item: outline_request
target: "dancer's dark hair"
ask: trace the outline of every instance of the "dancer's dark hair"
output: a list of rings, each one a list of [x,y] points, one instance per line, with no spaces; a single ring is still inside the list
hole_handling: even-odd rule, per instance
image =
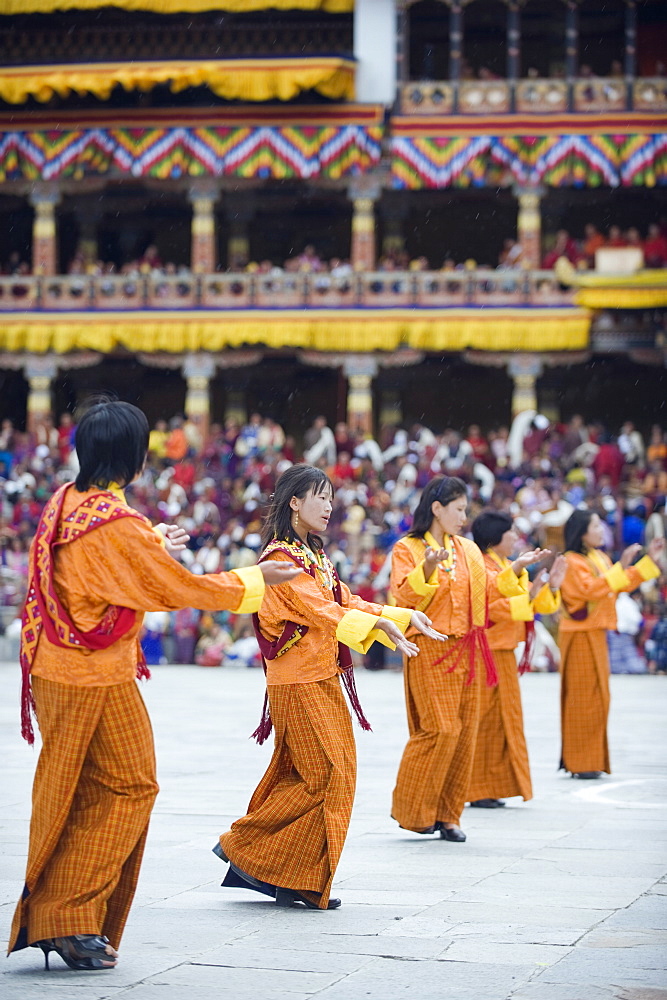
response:
[[[433,521],[432,504],[437,501],[444,506],[462,496],[467,497],[467,488],[465,483],[457,477],[437,476],[428,483],[424,489],[414,514],[412,529],[408,532],[409,537],[423,537],[430,528]]]
[[[75,481],[76,489],[82,492],[96,486],[105,489],[113,482],[125,487],[141,472],[146,458],[149,438],[149,426],[145,414],[135,406],[127,402],[108,399],[102,402],[98,402],[86,409],[77,425],[75,433],[75,447],[80,465],[80,469]]]
[[[564,538],[565,550],[574,552],[584,554],[585,550],[583,542],[583,537],[587,532],[592,518],[595,512],[591,510],[575,510],[565,524],[564,531]]]
[[[262,526],[261,536],[263,549],[275,538],[293,543],[297,537],[292,527],[290,501],[292,497],[303,498],[310,492],[316,495],[325,489],[329,490],[333,499],[334,490],[330,478],[320,469],[304,463],[300,463],[289,467],[279,478]],[[315,551],[323,549],[322,539],[317,535],[309,533],[307,537],[307,544]]]
[[[483,510],[475,519],[472,524],[472,533],[473,539],[480,549],[484,552],[500,543],[504,534],[513,528],[513,519],[508,513],[495,510]]]

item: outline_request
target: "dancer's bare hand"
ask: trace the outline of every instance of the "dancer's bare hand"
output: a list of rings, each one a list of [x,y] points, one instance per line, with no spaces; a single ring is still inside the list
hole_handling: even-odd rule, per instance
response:
[[[418,655],[419,647],[405,637],[398,626],[390,620],[382,617],[376,621],[376,628],[381,629],[403,654],[408,657],[412,657]]]
[[[564,555],[558,555],[553,564],[549,573],[549,578],[548,580],[550,588],[555,591],[561,588],[567,569],[567,561]]]
[[[624,569],[631,565],[634,560],[643,547],[640,544],[636,543],[629,546],[622,553],[619,562]]]
[[[517,577],[520,576],[524,569],[530,566],[541,562],[551,555],[551,550],[547,549],[534,549],[523,553],[512,563],[512,567]]]
[[[414,610],[411,615],[411,625],[416,628],[423,634],[428,637],[437,641],[444,641],[448,639],[447,635],[440,633],[433,628],[431,620],[422,612]]]
[[[434,549],[430,546],[425,549],[424,562],[424,575],[426,580],[428,580],[438,564],[444,561],[448,555],[448,550],[444,548]]]
[[[281,562],[268,560],[260,564],[260,569],[263,575],[265,584],[268,586],[278,585],[287,582],[303,572],[302,568],[291,562]]]
[[[161,523],[155,526],[157,531],[164,536],[166,550],[172,554],[185,550],[190,539],[190,536],[185,529],[175,524]]]

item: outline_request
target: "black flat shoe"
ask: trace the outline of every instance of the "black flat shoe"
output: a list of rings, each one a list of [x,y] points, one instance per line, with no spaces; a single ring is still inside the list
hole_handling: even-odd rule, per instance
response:
[[[278,887],[276,890],[276,905],[282,907],[290,907],[295,903],[303,903],[308,909],[321,909],[316,904],[301,893],[296,890]],[[341,905],[341,900],[338,898],[330,898],[327,905],[327,910],[338,909]]]
[[[467,838],[465,833],[457,826],[449,828],[442,826],[440,829],[440,837],[443,839],[454,842],[465,842]]]
[[[603,772],[599,771],[589,771],[585,772],[576,772],[572,773],[571,777],[584,780],[589,780],[598,779],[602,776]]]
[[[115,968],[118,959],[106,950],[109,943],[107,936],[95,935],[72,935],[69,936],[43,940],[36,942],[31,946],[41,948],[44,954],[45,962],[45,970],[49,971],[49,953],[54,950],[62,959],[69,968],[79,971],[91,971]]]
[[[489,809],[493,809],[505,807],[505,802],[502,800],[491,798],[483,798],[485,799],[475,800],[470,802],[470,806],[473,807]]]
[[[259,892],[272,898],[275,898],[276,892],[276,887],[270,884],[257,879],[245,872],[229,860],[225,854],[220,844],[218,842],[211,851],[222,860],[230,865],[229,869],[221,885],[225,887],[229,887],[249,889]]]

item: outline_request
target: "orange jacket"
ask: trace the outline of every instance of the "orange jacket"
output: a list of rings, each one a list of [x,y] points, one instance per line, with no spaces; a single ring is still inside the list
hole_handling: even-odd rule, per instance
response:
[[[492,649],[501,650],[514,650],[519,643],[525,640],[526,634],[525,623],[534,620],[534,613],[547,614],[554,613],[560,605],[560,592],[553,593],[547,583],[543,586],[532,602],[529,595],[530,585],[528,573],[525,569],[520,577],[516,576],[509,560],[501,558],[487,551],[484,558],[489,579],[489,619],[492,624],[487,633],[487,638]]]
[[[645,556],[634,565],[624,570],[619,561],[612,565],[610,558],[600,550],[591,550],[585,555],[570,551],[565,553],[568,566],[561,590],[564,612],[558,628],[563,632],[582,632],[599,629],[615,630],[617,623],[615,605],[616,595],[620,592],[632,592],[643,582],[659,576],[660,570],[649,556]],[[583,618],[572,617],[573,615],[585,614]]]

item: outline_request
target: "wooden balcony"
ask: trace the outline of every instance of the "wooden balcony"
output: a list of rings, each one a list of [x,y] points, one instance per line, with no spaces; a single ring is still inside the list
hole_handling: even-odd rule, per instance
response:
[[[494,270],[477,269],[421,272],[384,271],[357,273],[347,276],[323,274],[281,274],[219,273],[207,275],[126,275],[0,276],[0,313],[53,312],[92,312],[152,310],[180,312],[200,308],[225,312],[258,309],[385,309],[508,306],[516,305],[553,306],[571,305],[574,292],[563,289],[552,271]]]

